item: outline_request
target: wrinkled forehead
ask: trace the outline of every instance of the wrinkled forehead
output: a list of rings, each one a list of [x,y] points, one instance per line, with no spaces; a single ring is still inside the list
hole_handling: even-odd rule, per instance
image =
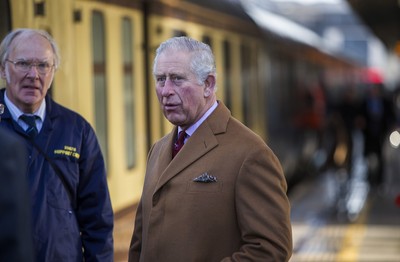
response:
[[[25,32],[27,33],[22,33],[13,39],[10,45],[10,57],[18,56],[22,59],[30,59],[43,60],[54,59],[54,53],[51,45],[49,41],[43,36],[37,33],[31,32]]]

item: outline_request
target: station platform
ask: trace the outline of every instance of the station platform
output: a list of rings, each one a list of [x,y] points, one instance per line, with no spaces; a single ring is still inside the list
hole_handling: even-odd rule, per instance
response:
[[[333,182],[327,177],[322,177],[303,185],[291,195],[292,214],[292,224],[294,247],[293,255],[290,262],[323,262],[327,261],[338,262],[400,262],[400,206],[395,195],[386,193],[380,189],[370,191],[359,213],[352,217],[347,216],[338,212],[337,203],[330,196],[329,184]]]

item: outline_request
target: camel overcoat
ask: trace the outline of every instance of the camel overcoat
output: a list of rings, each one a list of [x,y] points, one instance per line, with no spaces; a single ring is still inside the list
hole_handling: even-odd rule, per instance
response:
[[[219,101],[218,107],[199,127],[187,141],[176,157],[171,159],[172,145],[177,133],[177,128],[154,144],[149,153],[143,192],[137,211],[134,231],[129,252],[129,261],[154,262],[170,262],[263,261],[288,261],[292,252],[292,240],[290,218],[290,207],[286,192],[287,186],[280,163],[275,155],[260,137],[231,116],[230,111]]]

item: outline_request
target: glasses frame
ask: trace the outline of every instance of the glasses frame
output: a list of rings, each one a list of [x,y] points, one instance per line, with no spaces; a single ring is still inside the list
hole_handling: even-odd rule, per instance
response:
[[[14,65],[15,69],[21,72],[27,73],[28,72],[33,68],[31,67],[35,67],[38,73],[42,75],[46,75],[47,74],[54,68],[54,64],[52,65],[51,65],[46,62],[35,62],[24,60],[13,61],[9,59],[7,59],[4,61],[12,63]],[[22,62],[29,64],[25,67],[27,68],[21,68],[24,67],[26,66],[18,65],[18,63],[21,63]],[[40,64],[46,64],[49,66],[47,67],[39,67]]]

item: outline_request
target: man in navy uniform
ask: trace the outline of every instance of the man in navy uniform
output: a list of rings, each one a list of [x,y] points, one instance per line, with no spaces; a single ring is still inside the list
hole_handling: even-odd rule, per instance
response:
[[[113,261],[113,213],[107,184],[105,164],[95,132],[87,121],[80,115],[56,103],[47,93],[59,64],[59,55],[57,45],[51,36],[44,31],[29,29],[17,29],[6,36],[0,46],[0,73],[6,84],[6,88],[0,91],[0,102],[5,108],[0,125],[16,134],[24,140],[29,157],[27,175],[31,201],[35,261]]]

